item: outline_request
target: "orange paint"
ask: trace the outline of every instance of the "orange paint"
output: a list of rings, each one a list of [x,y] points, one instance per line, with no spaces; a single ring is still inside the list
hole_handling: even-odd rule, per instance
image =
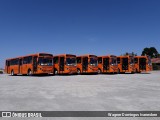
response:
[[[76,59],[76,55],[68,54],[63,54],[59,55],[55,55],[53,59],[54,63],[54,72],[55,76],[57,74],[73,74],[77,73]]]
[[[107,56],[98,56],[98,73],[117,73],[118,72],[117,57],[113,55],[109,55]]]
[[[8,59],[6,60],[5,71],[7,73],[12,75],[23,74],[31,75],[34,74],[48,74],[53,72],[53,56],[52,54],[44,53],[38,53],[36,54],[32,54],[24,56]]]
[[[85,55],[77,56],[77,72],[78,74],[87,73],[98,73],[98,59],[96,55],[92,55],[89,54]]]
[[[118,73],[126,73],[124,72],[134,73],[135,71],[134,57],[132,56],[117,56],[118,69]]]

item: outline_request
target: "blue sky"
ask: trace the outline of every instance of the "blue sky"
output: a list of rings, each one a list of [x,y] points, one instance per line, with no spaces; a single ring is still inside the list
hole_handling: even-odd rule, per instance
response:
[[[70,53],[79,55],[89,53],[99,55],[113,54],[118,55],[122,54],[126,52],[134,52],[140,55],[144,47],[150,47],[154,46],[160,53],[160,1],[158,0],[0,0],[0,67],[4,67],[4,60],[7,58],[19,56],[28,54],[33,53],[42,52],[46,52],[54,54],[65,53]]]

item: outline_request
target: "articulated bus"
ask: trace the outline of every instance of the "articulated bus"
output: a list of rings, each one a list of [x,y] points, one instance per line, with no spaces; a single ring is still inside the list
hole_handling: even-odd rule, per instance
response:
[[[98,73],[117,73],[118,72],[117,57],[113,55],[109,55],[107,56],[98,56]]]
[[[124,72],[134,73],[135,72],[135,68],[134,57],[132,56],[119,56],[117,57],[118,69],[118,73],[126,73]]]
[[[98,73],[98,59],[96,55],[92,55],[89,54],[85,55],[77,56],[77,72],[78,74],[87,73]]]
[[[26,75],[41,74],[49,74],[53,72],[53,56],[52,54],[44,53],[39,53],[35,54],[32,54],[24,56],[8,59],[6,60],[5,71],[7,73],[13,75],[11,76],[15,75],[20,74]]]
[[[63,54],[59,55],[55,55],[53,58],[54,64],[54,73],[55,75],[60,74],[76,74],[77,72],[76,59],[76,55],[68,54]]]
[[[149,56],[135,56],[134,58],[135,64],[135,68],[137,73],[146,72],[151,71],[152,70],[152,66],[151,59]]]

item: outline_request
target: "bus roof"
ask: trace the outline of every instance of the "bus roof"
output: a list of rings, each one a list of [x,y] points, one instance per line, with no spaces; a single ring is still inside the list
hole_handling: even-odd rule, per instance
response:
[[[133,56],[125,55],[127,56],[118,56],[116,57],[126,58],[131,57],[135,57]]]
[[[72,54],[56,54],[58,55],[54,55],[53,57],[62,56],[75,56],[76,58],[76,55]]]
[[[97,56],[100,57],[104,57],[102,58],[109,57],[118,57],[114,55],[104,55],[102,56]]]
[[[147,58],[147,56],[135,56],[135,58]]]
[[[24,56],[20,56],[12,58],[7,59],[5,60],[10,60],[20,58],[31,56],[36,56],[34,55],[43,56],[45,55],[53,57],[53,55],[48,53],[36,53],[34,54],[29,54]]]
[[[90,54],[83,54],[85,55],[80,55],[76,57],[93,57],[91,56],[98,57],[96,55]]]

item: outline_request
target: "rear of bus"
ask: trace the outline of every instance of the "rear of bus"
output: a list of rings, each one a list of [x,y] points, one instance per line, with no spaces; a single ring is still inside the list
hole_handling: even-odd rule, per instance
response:
[[[19,58],[14,58],[10,59],[7,59],[5,65],[5,73],[10,74],[13,76],[14,75],[20,74],[19,73]]]

